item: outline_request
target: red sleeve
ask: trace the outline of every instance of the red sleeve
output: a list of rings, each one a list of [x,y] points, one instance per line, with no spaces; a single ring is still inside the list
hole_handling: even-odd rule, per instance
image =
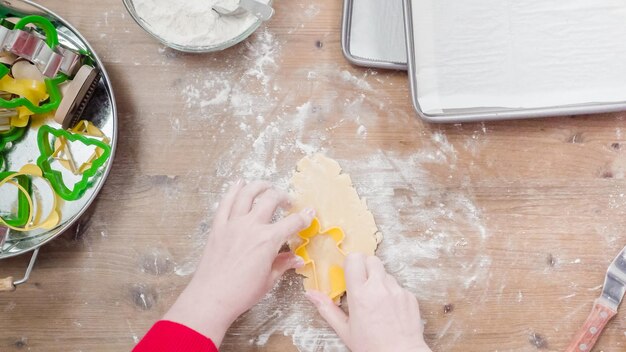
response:
[[[218,350],[212,341],[208,338],[192,329],[180,324],[174,322],[162,320],[156,323],[133,350],[133,352],[218,352]]]

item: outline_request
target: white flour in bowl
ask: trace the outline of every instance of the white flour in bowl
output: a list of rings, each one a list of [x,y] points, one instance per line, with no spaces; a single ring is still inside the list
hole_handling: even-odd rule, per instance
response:
[[[205,47],[218,46],[241,35],[257,22],[257,18],[248,12],[235,16],[220,15],[211,8],[218,3],[224,8],[237,7],[238,0],[186,0],[182,1],[162,0],[133,0],[134,7],[138,15],[148,26],[153,32],[168,42],[183,46],[192,46]]]

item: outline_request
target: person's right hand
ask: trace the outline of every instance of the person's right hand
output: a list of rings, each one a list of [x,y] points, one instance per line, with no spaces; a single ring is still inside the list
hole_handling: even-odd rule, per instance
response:
[[[426,344],[423,338],[423,326],[420,315],[418,302],[415,296],[408,291],[402,288],[392,276],[388,274],[379,258],[374,256],[367,257],[363,254],[349,254],[345,262],[345,270],[347,289],[347,297],[350,316],[349,317],[324,294],[317,291],[307,291],[306,296],[317,308],[321,315],[333,328],[350,349],[355,352],[382,352],[386,351],[411,352],[431,352],[430,348]]]

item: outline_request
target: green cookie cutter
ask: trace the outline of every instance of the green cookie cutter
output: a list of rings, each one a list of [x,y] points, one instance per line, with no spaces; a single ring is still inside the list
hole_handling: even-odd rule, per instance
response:
[[[80,199],[84,193],[91,185],[91,179],[107,161],[111,154],[111,147],[106,143],[96,139],[90,138],[80,134],[76,134],[62,129],[55,129],[47,125],[43,125],[39,129],[37,141],[40,152],[40,155],[37,160],[37,164],[43,172],[43,176],[49,181],[58,196],[67,201],[74,201]],[[96,159],[92,161],[92,166],[83,173],[80,181],[75,184],[73,190],[69,189],[64,183],[62,173],[56,170],[52,169],[50,160],[54,152],[52,144],[50,140],[50,135],[57,138],[62,137],[71,142],[77,141],[89,146],[94,146],[102,149],[102,155]]]
[[[68,80],[68,77],[64,74],[58,74],[57,76],[51,79],[46,77],[44,80],[49,97],[49,101],[39,106],[36,105],[24,97],[15,98],[10,100],[0,98],[0,108],[13,109],[24,106],[25,107],[35,114],[44,114],[56,110],[61,103],[62,97],[59,85]],[[10,71],[10,69],[4,65],[0,64],[0,78],[6,76]]]
[[[26,131],[28,127],[12,127],[9,131],[0,133],[0,171],[3,170],[5,160],[4,157],[5,149],[7,144],[18,140],[22,138]]]
[[[40,106],[34,104],[24,97],[16,98],[10,100],[0,99],[0,108],[12,109],[23,106],[35,114],[44,114],[57,109],[61,103],[62,97],[59,87],[59,85],[68,80],[67,76],[63,74],[59,74],[51,79],[46,77],[44,80],[49,97],[49,101]],[[28,24],[34,24],[43,30],[46,36],[46,44],[53,49],[59,45],[58,32],[52,23],[47,19],[41,16],[35,15],[26,16],[16,23],[14,29],[22,29]],[[11,71],[7,66],[0,64],[0,78],[5,76]]]
[[[24,227],[28,223],[30,215],[30,208],[28,198],[23,192],[18,191],[18,204],[17,213],[16,213],[9,217],[2,217],[3,221],[7,224],[14,227]],[[21,175],[16,177],[19,185],[22,187],[30,194],[32,193],[32,183],[30,178],[26,175]],[[0,172],[0,181],[1,181],[17,172]]]
[[[4,151],[5,148],[8,143],[16,141],[23,137],[24,134],[27,129],[27,127],[13,127],[8,131],[0,133],[0,153]]]

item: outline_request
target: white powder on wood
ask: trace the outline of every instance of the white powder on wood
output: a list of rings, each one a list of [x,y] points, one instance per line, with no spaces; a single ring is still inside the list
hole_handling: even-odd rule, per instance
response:
[[[205,132],[202,136],[224,149],[207,157],[212,161],[191,170],[208,177],[198,182],[198,189],[215,189],[211,179],[270,179],[280,188],[286,188],[293,165],[304,155],[323,152],[336,159],[353,178],[359,194],[367,200],[385,237],[378,254],[382,257],[388,270],[420,299],[426,319],[434,316],[433,310],[462,297],[470,313],[465,317],[458,316],[441,324],[433,318],[428,331],[439,336],[432,347],[439,350],[452,349],[471,333],[471,320],[479,314],[491,286],[507,283],[493,281],[491,253],[488,249],[489,229],[460,161],[466,155],[480,155],[484,142],[481,126],[477,126],[472,137],[450,143],[444,131],[422,132],[415,150],[394,151],[377,142],[373,132],[393,114],[395,123],[418,129],[414,115],[401,108],[394,108],[390,97],[382,87],[394,88],[390,76],[370,71],[347,70],[328,64],[312,62],[290,73],[288,79],[301,83],[286,85],[279,69],[293,44],[288,37],[281,41],[268,29],[259,32],[236,50],[237,60],[232,65],[191,67],[181,83],[185,114],[181,118],[182,126],[198,126]],[[291,337],[296,350],[303,352],[346,352],[347,348],[302,294],[301,277],[289,272],[265,299],[238,320],[221,345],[224,350],[262,350],[273,344],[272,339],[282,335]],[[198,231],[191,236],[191,251],[177,261],[174,270],[175,275],[187,276],[192,274],[208,235],[206,219],[210,218],[223,190],[206,192],[207,208]],[[516,289],[510,300],[517,303],[518,298]],[[354,160],[354,150],[358,150],[358,158]],[[484,292],[478,297],[470,292]]]
[[[236,16],[221,15],[213,9],[213,5],[218,4],[224,8],[237,7],[238,0],[188,0],[182,1],[160,0],[133,0],[134,7],[139,17],[148,25],[149,29],[166,41],[180,45],[204,47],[217,46],[234,39],[249,29],[258,20],[255,16],[247,12]]]

